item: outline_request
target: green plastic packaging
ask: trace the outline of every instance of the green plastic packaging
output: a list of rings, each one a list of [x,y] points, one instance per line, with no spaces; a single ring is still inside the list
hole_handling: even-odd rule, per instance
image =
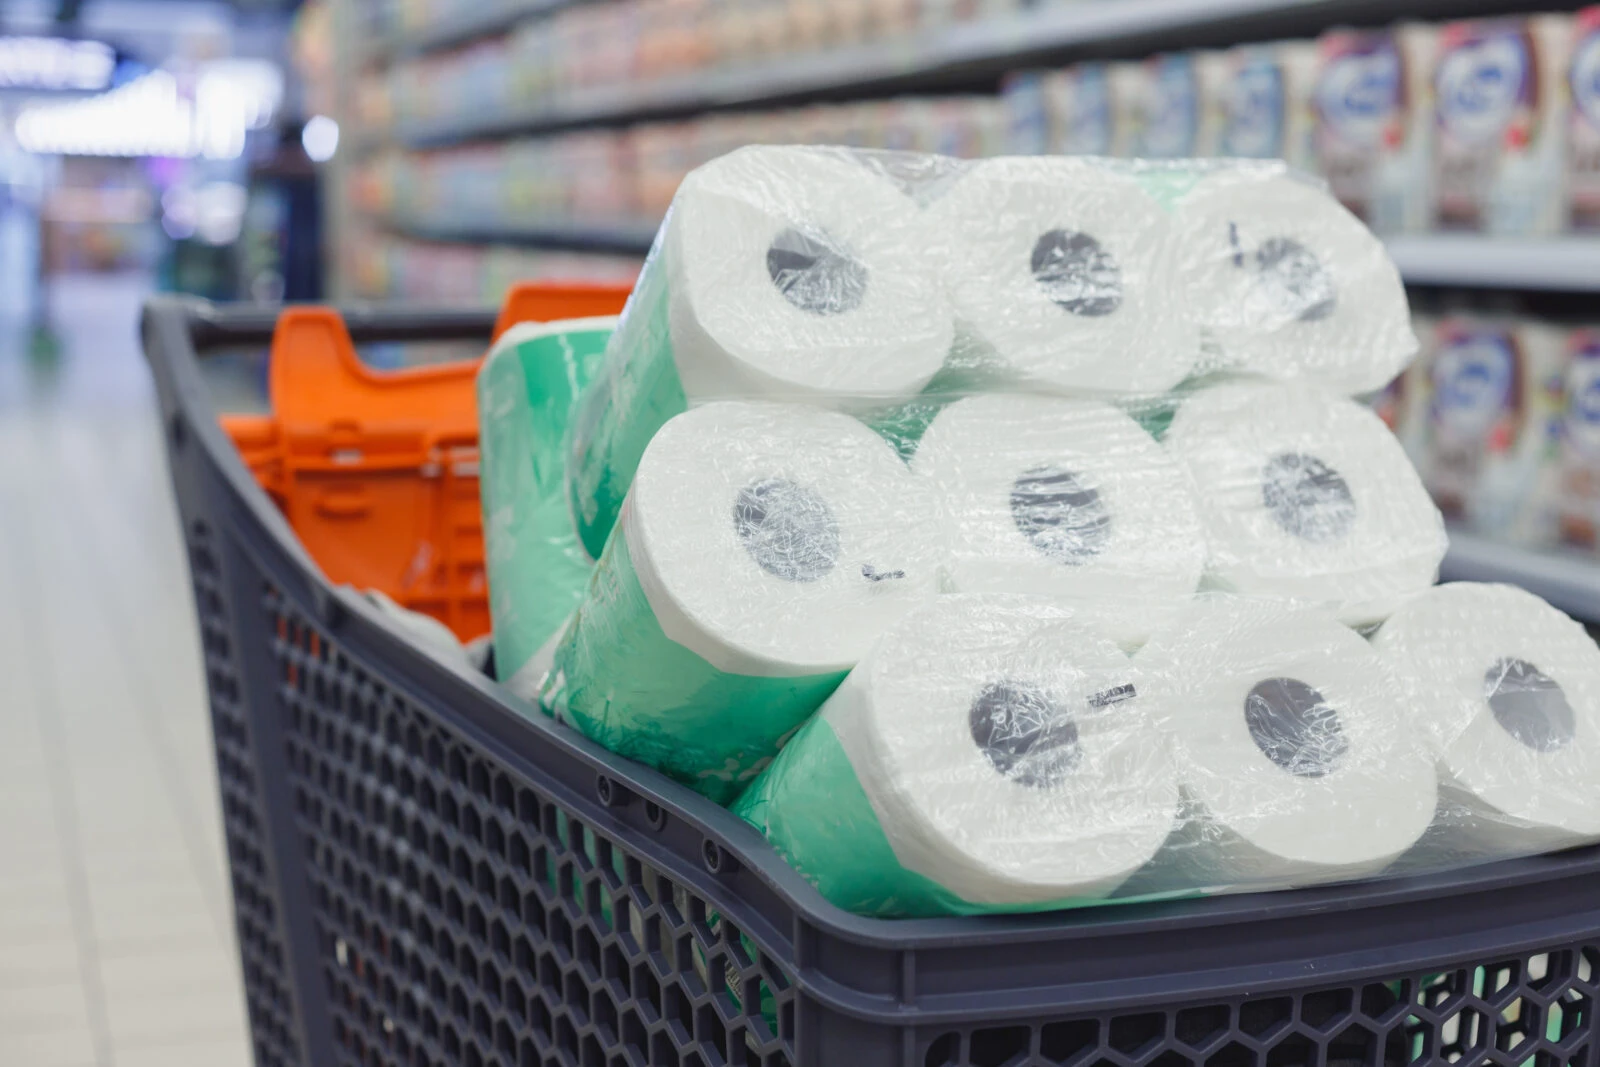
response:
[[[540,699],[544,706],[608,749],[658,769],[719,803],[727,804],[762,770],[784,739],[818,707],[845,677],[846,670],[800,677],[760,677],[724,672],[664,633],[635,571],[625,527],[620,524],[594,571],[587,596],[562,637]]]
[[[477,377],[480,424],[481,490],[491,614],[499,675],[521,696],[534,697],[538,678],[523,674],[538,650],[560,631],[563,622],[580,601],[594,562],[575,536],[567,509],[565,470],[570,422],[575,403],[599,366],[617,318],[609,317],[527,324],[512,327],[491,349]]]

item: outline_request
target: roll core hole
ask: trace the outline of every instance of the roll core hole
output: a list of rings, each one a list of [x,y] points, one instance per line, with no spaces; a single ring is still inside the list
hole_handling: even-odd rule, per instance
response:
[[[1040,553],[1057,562],[1072,566],[1085,564],[1105,549],[1111,537],[1111,515],[1097,490],[1083,484],[1078,475],[1061,467],[1042,465],[1027,470],[1015,480],[1010,495],[1010,508],[1016,528]]]
[[[1030,787],[1045,788],[1059,783],[1081,760],[1077,725],[1070,713],[1055,703],[1044,691],[1025,683],[1006,680],[986,685],[970,706],[969,717],[972,739],[998,773],[1011,780]]]
[[[1337,308],[1337,290],[1332,275],[1313,251],[1292,238],[1278,236],[1263,240],[1252,255],[1256,295],[1277,315],[1303,322],[1321,321],[1331,315]],[[1229,232],[1235,266],[1243,267],[1247,263],[1237,223],[1230,223]]]
[[[1245,701],[1244,713],[1250,736],[1262,753],[1281,769],[1297,777],[1320,778],[1334,770],[1349,748],[1338,713],[1316,689],[1296,679],[1279,677],[1261,681],[1252,688]]]
[[[1571,742],[1576,732],[1575,714],[1561,686],[1531,663],[1514,657],[1497,660],[1485,673],[1484,682],[1485,697],[1498,724],[1512,737],[1529,748],[1543,752],[1556,751]]]
[[[1052,302],[1073,314],[1088,317],[1106,316],[1118,310],[1123,296],[1123,286],[1120,269],[1115,257],[1092,236],[1076,231],[1057,229],[1041,234],[1031,253],[1031,267],[1034,278]]]
[[[1288,534],[1313,544],[1326,544],[1344,537],[1353,526],[1356,518],[1356,507],[1349,486],[1340,473],[1316,457],[1300,453],[1283,453],[1272,458],[1262,467],[1261,478],[1263,504],[1276,523]]]
[[[766,255],[767,266],[772,282],[788,302],[800,310],[819,315],[847,314],[859,307],[865,297],[869,275],[868,268],[843,250],[825,233],[803,231],[789,226],[772,240]]]
[[[840,535],[838,525],[824,498],[814,492],[786,479],[770,478],[751,483],[738,493],[733,512],[734,525],[744,549],[765,572],[781,579],[794,582],[818,581],[832,571],[840,555]]]

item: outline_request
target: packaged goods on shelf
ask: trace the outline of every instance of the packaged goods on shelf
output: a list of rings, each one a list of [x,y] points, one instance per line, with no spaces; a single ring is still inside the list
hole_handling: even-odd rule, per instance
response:
[[[1560,538],[1566,543],[1591,551],[1600,550],[1600,331],[1592,328],[1574,328],[1567,333],[1565,344],[1566,365],[1564,379],[1566,402],[1559,456]]]
[[[1567,15],[1540,16],[1448,23],[1439,28],[1434,84],[1436,142],[1433,148],[1437,227],[1523,235],[1547,235],[1565,228],[1569,91],[1566,86],[1572,29]]]
[[[1317,68],[1317,47],[1310,41],[1286,41],[1269,44],[1241,46],[1227,51],[1223,84],[1218,95],[1222,114],[1217,155],[1243,158],[1281,158],[1297,169],[1313,171],[1316,112],[1313,101]]]
[[[1449,314],[1435,321],[1419,362],[1429,381],[1429,412],[1419,465],[1429,490],[1447,517],[1463,521],[1469,528],[1498,539],[1536,547],[1552,545],[1557,538],[1558,481],[1557,462],[1566,407],[1564,333],[1556,327],[1527,319]]]
[[[1314,96],[1318,117],[1315,141],[1316,168],[1342,202],[1377,231],[1389,233],[1424,230],[1432,218],[1431,176],[1434,124],[1431,87],[1437,43],[1434,27],[1405,23],[1384,31],[1332,31],[1318,40],[1319,66]]]
[[[1567,133],[1569,157],[1570,221],[1573,229],[1590,230],[1600,228],[1600,7],[1590,7],[1576,13],[1572,18],[1568,84],[1571,94]]]

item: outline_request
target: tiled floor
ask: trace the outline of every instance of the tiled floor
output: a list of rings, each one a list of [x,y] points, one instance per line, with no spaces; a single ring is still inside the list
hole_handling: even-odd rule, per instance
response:
[[[57,360],[30,357],[20,327],[0,325],[0,1067],[238,1067],[249,1062],[204,695],[188,584],[148,378],[134,335],[141,282],[126,277],[64,279],[51,292],[52,309],[64,342]]]

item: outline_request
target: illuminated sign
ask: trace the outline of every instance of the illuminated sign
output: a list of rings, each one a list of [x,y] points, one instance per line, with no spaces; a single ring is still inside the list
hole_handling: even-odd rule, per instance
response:
[[[0,89],[99,91],[110,85],[116,62],[114,50],[102,42],[31,36],[0,36]]]

